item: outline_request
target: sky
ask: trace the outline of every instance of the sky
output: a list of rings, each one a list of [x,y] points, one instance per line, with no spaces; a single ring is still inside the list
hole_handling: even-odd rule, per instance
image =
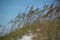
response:
[[[16,17],[20,12],[24,12],[26,7],[29,6],[33,5],[35,7],[33,8],[38,8],[42,9],[43,5],[46,5],[44,4],[48,5],[54,2],[52,1],[54,0],[0,0],[0,25],[3,24],[1,25],[6,25],[11,19]]]

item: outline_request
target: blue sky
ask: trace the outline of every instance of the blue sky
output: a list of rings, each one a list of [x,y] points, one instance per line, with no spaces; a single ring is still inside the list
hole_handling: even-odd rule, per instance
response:
[[[54,1],[52,0],[0,0],[0,26],[1,24],[4,25],[8,23],[8,21],[9,21],[13,18],[17,16],[20,12],[24,12],[25,8],[28,6],[34,5],[33,6],[35,7],[33,8],[38,8],[42,9],[43,5],[46,5],[44,4],[48,5],[52,3]]]

